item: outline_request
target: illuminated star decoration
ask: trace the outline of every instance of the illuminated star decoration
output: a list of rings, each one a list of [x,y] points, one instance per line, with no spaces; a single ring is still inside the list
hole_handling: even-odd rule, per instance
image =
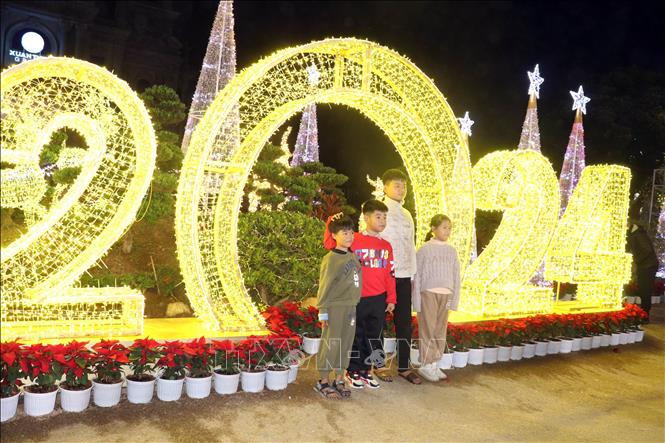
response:
[[[586,104],[592,100],[584,95],[583,87],[580,85],[577,92],[573,91],[569,91],[573,99],[573,103],[572,110],[580,110],[584,114],[586,114]]]
[[[465,114],[463,118],[456,118],[459,122],[461,133],[471,137],[472,133],[471,127],[473,126],[474,122],[474,121],[469,118],[469,115],[468,110]]]
[[[540,76],[538,63],[535,67],[533,72],[527,72],[530,82],[528,93],[530,95],[535,94],[535,98],[539,98],[539,92],[540,86],[545,80]]]

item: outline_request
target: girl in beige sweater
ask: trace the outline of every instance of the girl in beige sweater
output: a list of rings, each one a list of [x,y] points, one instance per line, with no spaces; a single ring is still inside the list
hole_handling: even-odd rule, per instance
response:
[[[446,334],[449,310],[456,310],[459,304],[460,290],[460,267],[457,253],[454,247],[447,243],[452,227],[450,218],[441,214],[437,214],[430,221],[431,230],[428,236],[428,241],[417,251],[417,272],[413,280],[412,304],[418,318],[421,367],[418,371],[421,376],[430,381],[437,381],[447,378],[444,372],[437,368],[437,362],[442,357],[446,344]]]

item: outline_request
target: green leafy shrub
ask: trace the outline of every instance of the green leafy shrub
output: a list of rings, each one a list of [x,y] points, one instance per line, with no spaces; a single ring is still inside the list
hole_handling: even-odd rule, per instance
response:
[[[239,217],[238,230],[238,238],[239,258],[245,284],[253,299],[258,305],[274,305],[283,300],[299,300],[316,295],[321,260],[326,252],[322,245],[322,237],[326,225],[321,221],[297,212],[278,211],[272,212],[258,211],[254,213],[241,213]]]

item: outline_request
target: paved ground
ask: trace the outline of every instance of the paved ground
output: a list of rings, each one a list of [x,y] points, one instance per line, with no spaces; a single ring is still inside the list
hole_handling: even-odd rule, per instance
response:
[[[316,376],[312,369],[305,370],[287,391],[256,394],[239,393],[229,397],[215,395],[203,400],[183,399],[175,403],[162,403],[156,399],[149,405],[131,405],[124,401],[117,407],[107,410],[92,407],[84,413],[74,415],[57,412],[46,418],[34,419],[21,415],[1,426],[2,442],[62,441],[71,442],[266,441],[534,441],[665,442],[665,325],[649,325],[644,343],[533,359],[451,371],[449,381],[445,383],[413,386],[402,380],[383,385],[379,390],[355,392],[350,401],[326,401],[317,396],[311,388]]]

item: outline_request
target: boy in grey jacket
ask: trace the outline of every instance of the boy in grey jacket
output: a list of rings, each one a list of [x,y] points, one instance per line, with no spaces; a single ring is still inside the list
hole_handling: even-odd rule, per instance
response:
[[[320,373],[320,378],[314,389],[324,397],[332,399],[349,398],[351,394],[344,381],[344,372],[349,363],[356,327],[356,308],[361,296],[362,280],[361,265],[356,255],[349,250],[354,238],[353,221],[346,216],[331,221],[328,228],[337,245],[322,259],[317,302],[319,317],[323,328],[321,345],[317,358],[317,367]],[[335,379],[328,379],[330,371],[335,371]]]

